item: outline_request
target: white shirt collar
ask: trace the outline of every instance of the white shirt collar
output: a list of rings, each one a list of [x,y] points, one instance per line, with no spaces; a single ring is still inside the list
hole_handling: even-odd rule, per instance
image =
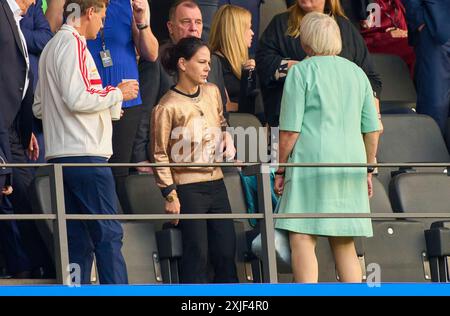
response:
[[[19,6],[15,0],[7,0],[7,2],[16,19],[22,17],[22,11]]]

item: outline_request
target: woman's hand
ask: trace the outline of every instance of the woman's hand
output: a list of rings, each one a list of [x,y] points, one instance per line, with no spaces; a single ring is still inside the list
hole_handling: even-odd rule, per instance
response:
[[[281,195],[283,194],[284,186],[284,175],[276,175],[275,178],[274,190],[277,195]]]
[[[172,202],[170,202],[166,200],[165,205],[165,210],[166,214],[180,214],[180,203],[178,197],[174,196],[174,198]],[[170,222],[176,226],[178,225],[179,221],[178,219],[175,219],[170,221]]]
[[[243,68],[246,70],[255,69],[256,67],[256,63],[254,59],[250,59],[248,60],[243,64]]]
[[[368,173],[367,176],[368,193],[369,198],[372,198],[374,193],[373,191],[372,174],[370,173]]]
[[[386,29],[386,32],[390,32],[391,37],[394,38],[407,38],[408,36],[408,32],[405,30],[400,29],[393,27]]]
[[[224,154],[225,161],[231,161],[235,158],[236,154],[236,150],[235,148],[233,139],[229,132],[223,132],[223,140],[221,146],[221,150]]]

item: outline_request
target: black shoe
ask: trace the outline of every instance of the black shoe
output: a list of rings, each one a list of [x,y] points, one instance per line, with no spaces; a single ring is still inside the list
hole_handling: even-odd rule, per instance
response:
[[[0,268],[0,279],[11,279],[12,277],[12,275],[8,273],[7,274],[6,268]]]
[[[56,276],[55,271],[51,270],[51,269],[43,267],[38,267],[34,269],[33,269],[31,273],[31,278],[36,279],[54,279]]]
[[[32,278],[32,274],[31,271],[27,270],[28,271],[23,271],[16,273],[15,272],[12,276],[12,278],[17,279],[30,279]]]

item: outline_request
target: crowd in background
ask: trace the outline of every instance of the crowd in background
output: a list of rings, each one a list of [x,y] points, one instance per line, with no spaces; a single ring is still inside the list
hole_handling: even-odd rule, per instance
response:
[[[375,162],[378,135],[383,129],[380,118],[381,79],[372,62],[371,53],[398,54],[408,66],[417,88],[417,112],[430,115],[445,133],[450,104],[450,26],[445,13],[450,11],[450,2],[442,0],[433,5],[423,0],[278,0],[289,9],[275,16],[260,35],[260,0],[233,1],[217,0],[0,0],[0,57],[3,61],[0,73],[0,163],[48,162],[52,163],[153,162],[164,163],[175,162],[170,154],[174,144],[170,134],[178,127],[193,128],[199,118],[204,132],[199,142],[210,150],[207,158],[198,162],[214,162],[218,152],[211,139],[220,139],[222,152],[228,161],[234,157],[233,139],[228,133],[210,134],[209,128],[225,129],[229,113],[253,113],[264,126],[280,127],[280,162]],[[131,173],[153,173],[165,199],[166,213],[228,213],[230,208],[221,168],[188,169],[142,167],[133,168],[72,168],[64,172],[66,205],[69,213],[113,214],[130,210],[125,194],[125,179]],[[368,211],[368,198],[372,194],[371,171],[317,170],[290,171],[280,168],[276,173],[275,189],[281,197],[280,212]],[[370,221],[282,220],[276,226],[290,232],[295,282],[317,282],[317,265],[313,253],[316,235],[329,236],[343,282],[360,280],[360,272],[355,269],[353,236],[371,236]],[[232,221],[176,221],[183,234],[183,254],[180,280],[185,283],[237,282],[234,260],[235,234]],[[119,221],[69,222],[68,229],[70,261],[82,266],[82,283],[89,283],[93,257],[95,253],[101,283],[127,283],[126,265],[121,253],[123,232]],[[34,222],[0,221],[0,240],[5,262],[4,277],[43,278],[54,276],[54,266]],[[27,214],[33,211],[30,189],[36,171],[31,168],[0,168],[0,208],[2,214]],[[70,4],[81,6],[81,16],[71,16]],[[208,279],[207,266],[210,259],[215,270],[214,279]],[[345,134],[345,144],[335,138]],[[315,185],[305,183],[313,177]],[[184,154],[194,157],[194,151]]]

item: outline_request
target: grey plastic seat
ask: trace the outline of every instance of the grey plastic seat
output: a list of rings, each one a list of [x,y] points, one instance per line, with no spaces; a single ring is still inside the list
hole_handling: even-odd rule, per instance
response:
[[[410,213],[439,213],[450,214],[450,177],[445,174],[423,173],[419,174],[403,174],[396,177],[391,184],[391,196],[395,210],[399,212]],[[448,282],[450,273],[448,269],[448,262],[450,254],[450,236],[449,232],[450,226],[450,218],[425,218],[427,219],[416,219],[424,224],[426,229],[432,228],[425,232],[427,240],[427,248],[430,255],[431,270],[434,281],[443,281]]]
[[[413,81],[410,76],[409,70],[406,64],[399,56],[383,54],[371,54],[375,69],[380,74],[383,85],[383,90],[380,98],[381,104],[381,111],[382,113],[387,111],[392,112],[396,110],[403,112],[407,109],[415,109],[417,97]]]
[[[127,264],[128,275],[130,284],[158,283],[162,281],[161,279],[158,254],[156,244],[154,227],[152,223],[136,222],[122,222],[124,233],[122,252]],[[37,213],[52,214],[54,209],[51,203],[49,176],[42,176],[38,174],[34,181],[33,189],[34,193],[32,195],[35,200],[33,204],[33,211]],[[53,226],[52,221],[38,221],[38,228],[51,255],[54,259]]]
[[[408,174],[401,174],[394,178],[390,187],[390,194],[393,205],[394,211],[406,213],[415,213],[419,212],[428,213],[446,213],[450,214],[450,178],[447,174],[425,173],[412,173]],[[431,223],[444,219],[424,219],[422,220],[429,227]]]
[[[392,213],[392,207],[389,198],[388,194],[385,189],[384,187],[377,177],[373,176],[372,179],[374,196],[369,200],[370,203],[371,213]]]
[[[431,282],[431,275],[426,246],[423,223],[419,222],[402,220],[397,220],[393,221],[373,221],[374,237],[364,239],[364,252],[365,265],[367,269],[366,275],[369,282]],[[376,276],[379,271],[379,277]]]
[[[243,113],[230,113],[228,121],[231,128],[234,128],[234,141],[237,152],[237,159],[244,162],[268,162],[267,151],[267,133],[265,128],[261,124],[261,123],[257,117],[251,114]],[[260,158],[264,157],[264,159]]]
[[[377,157],[379,163],[437,163],[450,162],[450,156],[439,128],[434,120],[430,116],[415,114],[409,115],[394,114],[396,115],[383,115],[382,119],[384,127],[384,132],[380,138]],[[385,188],[388,189],[392,171],[398,170],[398,168],[380,168],[378,178]],[[423,171],[442,172],[444,168],[416,168],[417,171]]]
[[[271,0],[269,1],[265,1],[261,4],[261,8],[260,10],[261,14],[260,19],[260,30],[259,34],[261,35],[267,27],[271,21],[274,16],[287,10],[286,0]]]
[[[161,194],[160,190],[155,183],[154,175],[129,175],[126,180],[126,190],[132,214],[165,214],[164,205],[165,201]],[[238,275],[241,282],[253,281],[253,275],[251,265],[246,261],[247,243],[246,233],[250,228],[247,220],[234,220],[237,244],[237,255],[236,260],[238,267]],[[246,213],[246,205],[238,172],[228,172],[224,174],[224,179],[233,213]],[[181,234],[177,236],[167,233],[166,241],[173,244],[169,245],[159,245],[159,247],[165,247],[163,253],[171,253],[170,248],[174,248],[179,249]],[[158,235],[163,227],[164,222],[158,221],[156,225]],[[166,265],[162,266],[164,276],[175,273],[175,272],[166,271]],[[173,266],[173,262],[168,264],[167,268]],[[175,227],[171,229],[179,231]]]

